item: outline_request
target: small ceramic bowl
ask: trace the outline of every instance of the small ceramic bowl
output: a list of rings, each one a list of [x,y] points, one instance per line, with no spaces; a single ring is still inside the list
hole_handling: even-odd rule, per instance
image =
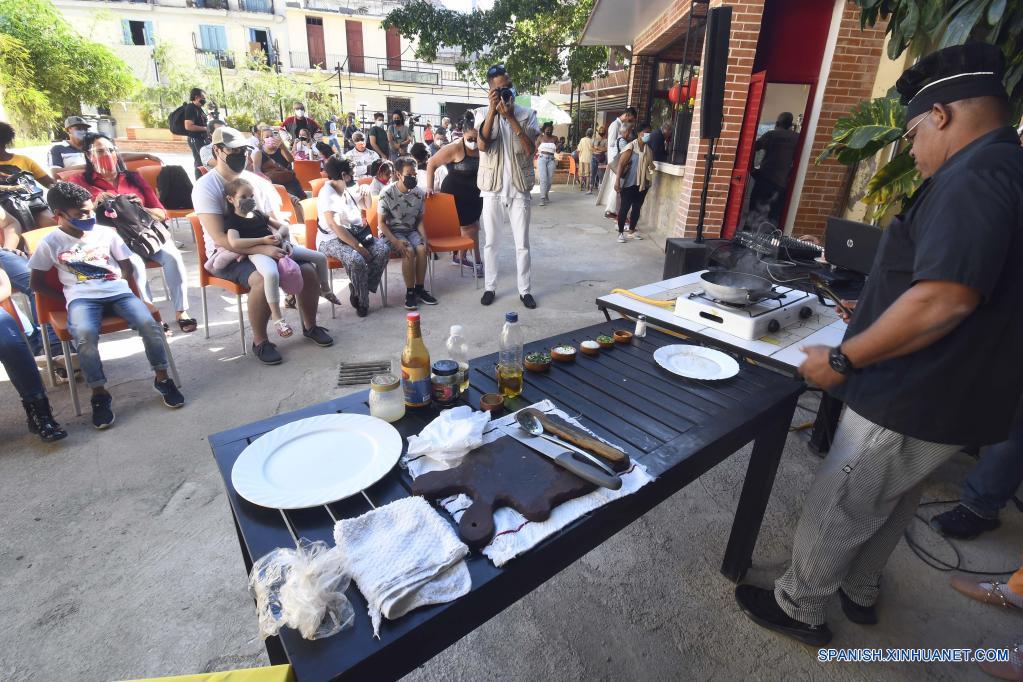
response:
[[[481,396],[480,401],[480,409],[483,411],[496,411],[502,409],[504,400],[502,395],[495,393],[488,393]]]
[[[574,346],[566,344],[562,344],[551,349],[551,356],[553,360],[561,362],[572,362],[576,357],[577,352]]]
[[[626,330],[616,330],[613,334],[614,342],[621,344],[625,344],[630,342],[633,337],[633,333]]]
[[[597,342],[601,348],[606,350],[614,348],[614,339],[610,336],[605,335],[601,335],[595,338]]]
[[[600,345],[597,341],[591,340],[586,340],[580,343],[580,350],[585,354],[593,356],[599,354],[600,349]]]
[[[549,371],[551,362],[551,358],[549,354],[543,353],[531,353],[526,355],[524,362],[525,369],[534,372],[540,373]]]

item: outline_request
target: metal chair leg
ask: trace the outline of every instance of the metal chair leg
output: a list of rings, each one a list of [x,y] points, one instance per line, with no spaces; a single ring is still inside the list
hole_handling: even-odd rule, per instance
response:
[[[161,337],[165,348],[165,352],[167,356],[171,375],[176,385],[180,388],[182,385],[173,357],[169,343],[165,335]]]
[[[80,416],[82,412],[80,404],[75,376],[71,356],[70,342],[62,340],[61,344],[64,354],[65,368],[67,373],[70,393],[76,416]]]
[[[388,299],[387,289],[388,279],[388,272],[389,260],[383,272],[382,285],[382,307],[386,308],[388,305],[387,299]]]
[[[53,362],[52,350],[49,337],[48,325],[40,322],[39,327],[42,338],[46,360],[46,364],[49,388],[56,388],[55,370]]]
[[[202,312],[205,331],[205,338],[210,339],[209,331],[208,314],[207,293],[207,289],[204,285],[201,289]]]
[[[244,321],[244,317],[242,305],[242,298],[240,294],[235,297],[237,298],[238,312],[242,353],[243,355],[247,354],[247,348],[245,338]]]
[[[333,274],[334,270],[328,267],[328,276],[331,293],[334,291],[334,284]],[[331,307],[332,319],[336,319],[336,306],[331,302]]]

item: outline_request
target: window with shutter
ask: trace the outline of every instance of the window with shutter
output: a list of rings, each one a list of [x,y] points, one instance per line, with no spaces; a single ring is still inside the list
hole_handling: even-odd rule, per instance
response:
[[[396,28],[393,27],[386,30],[386,41],[387,69],[401,70],[401,45],[400,36]]]
[[[356,73],[365,73],[365,68],[363,34],[363,29],[362,22],[358,21],[346,20],[346,30],[347,48],[349,71]]]

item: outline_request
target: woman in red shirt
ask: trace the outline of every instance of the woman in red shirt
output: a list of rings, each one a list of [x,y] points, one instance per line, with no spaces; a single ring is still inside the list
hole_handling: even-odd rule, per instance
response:
[[[138,172],[127,170],[121,157],[113,143],[106,135],[96,133],[87,135],[83,142],[86,163],[84,172],[73,174],[68,180],[87,189],[96,203],[121,195],[127,195],[139,204],[157,220],[166,220],[168,214],[153,189]],[[181,253],[172,239],[168,239],[159,250],[148,259],[162,265],[166,286],[175,309],[177,321],[182,332],[194,332],[198,322],[188,316],[187,273]],[[146,281],[146,268],[142,258],[136,254],[131,257],[139,290],[148,304],[152,302],[152,296]]]

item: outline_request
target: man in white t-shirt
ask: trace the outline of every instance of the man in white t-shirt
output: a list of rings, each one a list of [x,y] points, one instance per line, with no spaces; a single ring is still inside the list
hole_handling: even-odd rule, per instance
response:
[[[362,132],[354,132],[351,138],[354,148],[344,154],[344,158],[351,162],[356,179],[364,177],[368,175],[370,165],[380,157],[376,152],[367,147],[365,136]]]
[[[30,260],[32,290],[38,294],[66,301],[68,329],[76,344],[81,368],[87,384],[92,390],[91,401],[93,426],[104,430],[114,422],[112,398],[105,388],[106,382],[98,349],[103,314],[113,314],[124,319],[142,337],[147,357],[155,374],[154,388],[168,407],[177,408],[184,404],[184,398],[167,372],[168,359],[163,332],[147,305],[138,297],[130,259],[132,253],[114,229],[97,225],[93,201],[88,191],[73,183],[57,182],[47,192],[47,202],[59,222],[58,227],[39,242]],[[61,289],[54,289],[45,273],[56,268]]]
[[[215,167],[195,183],[192,193],[193,206],[203,228],[207,258],[218,248],[233,250],[243,255],[262,254],[278,260],[286,254],[279,246],[264,245],[245,249],[229,249],[223,219],[228,209],[224,189],[228,181],[242,176],[254,187],[255,208],[267,214],[279,217],[280,197],[269,181],[245,169],[250,149],[246,137],[235,128],[221,127],[212,134]],[[249,288],[248,310],[253,339],[252,350],[257,359],[267,364],[280,364],[282,358],[275,345],[268,340],[266,331],[270,313],[264,292],[262,279],[251,262],[246,258],[214,273],[219,277]],[[304,285],[297,300],[303,328],[303,335],[322,347],[332,346],[333,340],[324,328],[316,325],[317,306],[320,293],[320,285],[314,266],[302,262],[301,267]]]

